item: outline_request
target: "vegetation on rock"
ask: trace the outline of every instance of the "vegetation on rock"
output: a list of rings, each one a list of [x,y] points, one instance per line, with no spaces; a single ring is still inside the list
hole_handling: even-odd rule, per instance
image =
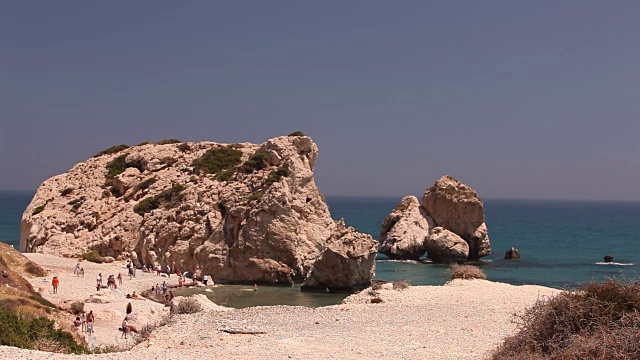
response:
[[[196,173],[201,172],[207,174],[213,174],[215,175],[225,170],[227,170],[240,164],[242,156],[242,151],[226,147],[211,149],[207,150],[203,156],[194,160],[192,164]]]
[[[187,152],[191,150],[191,148],[188,143],[183,143],[177,146],[177,147],[180,151],[185,152]]]
[[[250,157],[250,159],[244,162],[243,167],[244,171],[248,173],[252,173],[255,170],[260,170],[264,169],[267,165],[266,158],[266,153],[256,153]]]
[[[180,300],[177,305],[173,310],[172,308],[172,313],[183,314],[189,314],[196,313],[202,311],[202,306],[196,299],[192,298],[186,298]]]
[[[108,171],[106,177],[107,182],[111,181],[118,175],[122,173],[126,170],[127,166],[126,161],[127,154],[125,154],[117,157],[111,161],[107,163],[106,167]]]
[[[276,171],[271,171],[268,176],[266,182],[267,185],[270,185],[274,183],[279,182],[282,178],[283,177],[288,177],[289,175],[289,170],[285,168],[281,168]]]
[[[104,155],[114,154],[129,148],[129,146],[124,144],[119,145],[113,146],[99,152],[92,157],[98,157]]]
[[[157,195],[150,197],[144,199],[134,206],[134,212],[142,216],[146,213],[158,208],[162,205],[164,205],[169,208],[173,207],[180,203],[184,197],[184,194],[181,192],[185,189],[184,185],[177,184],[169,189],[163,191]]]
[[[47,204],[47,203],[44,204],[37,207],[32,211],[32,215],[36,215],[42,212],[45,208]]]
[[[61,196],[65,196],[71,194],[72,191],[73,193],[73,188],[66,188],[61,191]]]
[[[138,144],[134,145],[137,146],[141,146],[151,144],[151,142],[149,141],[145,141],[143,142],[142,142]]]
[[[6,346],[11,346],[28,349],[68,353],[81,354],[86,352],[86,348],[80,345],[76,342],[71,334],[55,328],[53,321],[44,317],[32,318],[26,315],[17,315],[0,306],[0,324],[2,324],[2,331],[0,331],[0,344]]]
[[[451,279],[463,279],[467,280],[472,279],[486,279],[486,275],[479,267],[471,265],[462,265],[453,263],[451,266]]]
[[[96,250],[92,250],[81,255],[82,259],[92,262],[97,263],[103,263],[106,261],[105,260]]]
[[[237,171],[235,168],[231,168],[223,171],[217,174],[215,178],[218,181],[227,181],[231,180],[231,179],[236,172]]]
[[[610,280],[604,283],[584,285],[576,291],[565,291],[551,298],[539,301],[516,318],[519,329],[518,333],[508,338],[501,344],[493,355],[493,360],[513,359],[640,359],[640,283],[627,284],[614,280]]]
[[[288,136],[293,137],[300,136],[304,136],[306,135],[302,132],[300,131],[296,131],[294,132],[289,134]]]
[[[158,145],[162,145],[169,144],[181,143],[183,141],[176,139],[163,139],[165,140],[161,140],[155,143]]]

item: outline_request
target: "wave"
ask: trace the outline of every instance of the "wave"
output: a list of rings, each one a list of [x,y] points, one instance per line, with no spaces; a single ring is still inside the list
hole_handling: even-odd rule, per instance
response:
[[[377,262],[385,262],[400,263],[419,264],[421,263],[419,261],[411,260],[399,260],[383,259],[379,259],[381,260],[377,260]]]
[[[597,262],[594,264],[599,265],[609,265],[626,266],[632,266],[636,264],[634,263],[627,263],[609,262]]]

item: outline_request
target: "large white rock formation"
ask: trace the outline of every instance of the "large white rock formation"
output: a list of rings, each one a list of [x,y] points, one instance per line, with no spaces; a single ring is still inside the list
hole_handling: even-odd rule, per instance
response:
[[[209,275],[217,282],[248,282],[285,283],[304,278],[338,231],[336,223],[331,217],[324,199],[314,182],[313,169],[318,153],[317,145],[307,136],[284,136],[269,140],[261,145],[247,143],[235,144],[200,143],[148,144],[124,149],[116,153],[97,156],[78,164],[67,172],[44,181],[23,214],[21,226],[21,251],[50,253],[66,256],[76,256],[95,249],[102,255],[123,258],[129,255],[137,266],[159,264],[194,273],[198,276]],[[350,266],[365,266],[367,269],[348,269],[373,274],[374,263],[355,263]],[[368,285],[370,278],[357,278],[352,286]],[[358,242],[375,250],[366,237],[358,237]]]

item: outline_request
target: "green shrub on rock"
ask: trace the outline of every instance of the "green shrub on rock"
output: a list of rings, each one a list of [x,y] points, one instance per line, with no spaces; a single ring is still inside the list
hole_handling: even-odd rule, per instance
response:
[[[76,342],[71,334],[62,330],[56,329],[54,321],[43,317],[36,318],[30,317],[26,314],[18,315],[0,306],[0,324],[2,324],[2,331],[0,331],[0,344],[6,346],[12,346],[20,348],[37,350],[79,354],[86,353],[86,348],[80,345]]]
[[[180,143],[183,141],[176,139],[163,139],[165,140],[161,140],[156,143],[158,145],[162,145],[171,144]]]
[[[242,151],[226,147],[207,150],[203,156],[194,160],[192,163],[195,172],[201,172],[207,174],[217,174],[240,164],[242,156]]]
[[[73,188],[66,188],[61,191],[61,196],[65,196],[71,194],[73,192]]]
[[[42,212],[45,208],[47,204],[46,203],[42,205],[37,207],[32,211],[32,215],[36,215]]]
[[[104,263],[105,259],[95,250],[91,250],[91,251],[85,253],[81,255],[82,259],[92,262],[97,263]]]
[[[106,180],[111,181],[118,175],[122,173],[126,170],[127,166],[126,161],[127,154],[124,154],[117,157],[111,161],[107,163],[106,167],[108,172],[107,171]]]
[[[183,191],[186,187],[183,185],[177,184],[166,190],[154,196],[145,198],[134,206],[134,212],[142,216],[146,213],[158,208],[163,205],[169,208],[177,206],[182,201],[184,197]]]
[[[288,177],[289,175],[289,170],[286,168],[282,168],[275,171],[271,171],[268,176],[266,182],[267,185],[271,185],[274,183],[279,182],[282,178],[283,177]]]
[[[183,143],[177,146],[177,147],[180,151],[185,152],[187,152],[191,150],[191,148],[188,143]]]
[[[306,135],[302,132],[300,131],[296,131],[292,133],[287,136],[293,137],[300,136],[304,136]]]
[[[264,169],[267,165],[266,158],[266,153],[257,153],[253,155],[252,155],[249,160],[245,161],[244,165],[243,163],[243,168],[245,172],[250,173],[254,171],[255,170],[260,170]]]
[[[114,154],[126,149],[130,147],[129,146],[124,144],[119,145],[113,146],[99,152],[92,157],[98,157],[104,155]]]

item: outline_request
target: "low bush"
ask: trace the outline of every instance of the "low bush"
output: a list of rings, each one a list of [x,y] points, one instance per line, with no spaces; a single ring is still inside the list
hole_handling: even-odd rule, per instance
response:
[[[486,279],[486,276],[482,270],[476,266],[469,265],[451,264],[451,279],[466,279],[464,280],[473,279]]]
[[[370,300],[371,303],[381,303],[385,301],[382,298],[376,297]]]
[[[249,202],[258,201],[260,201],[264,195],[264,192],[262,191],[257,191],[249,196],[248,199]]]
[[[36,215],[42,212],[45,208],[47,204],[46,203],[42,205],[37,207],[32,211],[32,215]]]
[[[187,152],[191,150],[191,148],[188,143],[183,143],[177,146],[178,150],[182,151],[183,152]]]
[[[640,359],[640,284],[626,284],[612,279],[604,283],[584,285],[576,291],[566,291],[548,299],[538,301],[535,305],[516,317],[519,330],[516,334],[506,339],[493,354],[492,359],[496,360],[509,359]]]
[[[61,196],[65,196],[71,194],[73,192],[73,188],[66,188],[61,191]]]
[[[306,135],[302,132],[300,131],[296,131],[294,132],[289,134],[288,136],[293,137],[300,136],[304,136]]]
[[[169,208],[177,206],[183,200],[184,196],[183,191],[186,187],[183,185],[177,184],[165,190],[158,194],[144,199],[134,206],[134,212],[142,216],[146,213],[158,208],[163,205]]]
[[[194,160],[192,163],[195,173],[200,172],[208,174],[217,174],[240,164],[242,156],[242,151],[226,147],[207,150],[203,156]]]
[[[164,145],[169,144],[182,143],[182,141],[177,139],[163,139],[165,140],[161,140],[155,143],[158,145]]]
[[[82,302],[74,302],[70,304],[70,309],[73,314],[81,314],[84,310],[84,303]]]
[[[134,145],[137,146],[141,146],[151,144],[151,142],[149,141],[145,141],[143,142],[142,142],[138,144]]]
[[[288,169],[286,168],[281,168],[276,171],[271,171],[268,176],[266,180],[266,184],[268,185],[272,185],[274,183],[278,182],[284,177],[288,177],[290,173]]]
[[[4,308],[0,307],[0,324],[2,324],[2,331],[0,331],[0,345],[29,349],[79,354],[86,353],[86,349],[75,341],[72,335],[64,331],[55,328],[54,322],[44,317],[32,318],[24,315],[19,316],[11,312]]]
[[[107,171],[106,178],[107,182],[110,182],[112,180],[118,175],[122,173],[126,170],[127,166],[126,161],[127,154],[125,154],[117,157],[111,161],[107,163],[106,167],[108,172]]]
[[[37,264],[31,261],[27,261],[24,266],[24,270],[28,273],[34,276],[41,277],[46,276],[47,274],[46,270],[41,267]]]
[[[252,173],[255,170],[260,170],[264,169],[267,165],[266,158],[266,153],[256,153],[250,157],[250,159],[244,162],[243,167],[244,171],[248,173]]]
[[[52,303],[46,299],[40,296],[34,295],[32,295],[28,297],[28,298],[50,308],[57,309],[57,306]]]
[[[148,188],[158,180],[154,177],[152,177],[147,179],[146,179],[135,187],[135,192],[147,189]]]
[[[124,144],[119,145],[113,146],[99,152],[93,156],[95,158],[103,155],[114,154],[126,149],[130,147],[129,146]]]
[[[91,250],[91,251],[85,253],[81,255],[82,259],[92,262],[97,263],[104,263],[105,259],[95,250]]]
[[[410,286],[410,282],[407,280],[399,280],[401,281],[396,281],[392,283],[392,288],[395,290],[403,290],[409,287]]]
[[[189,314],[196,313],[202,311],[202,306],[196,299],[190,298],[186,298],[180,300],[173,310],[173,313],[180,314]]]
[[[217,174],[215,178],[218,181],[226,181],[226,182],[230,181],[233,176],[236,172],[236,170],[235,168],[231,168],[223,171]]]
[[[86,197],[85,196],[81,196],[77,198],[68,202],[67,204],[72,206],[72,209],[77,211],[82,205],[86,199]]]

